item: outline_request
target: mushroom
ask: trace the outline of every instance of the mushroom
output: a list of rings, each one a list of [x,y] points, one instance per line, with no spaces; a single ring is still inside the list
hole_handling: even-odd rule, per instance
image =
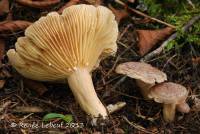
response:
[[[99,115],[106,117],[108,112],[97,96],[94,87],[90,73],[92,72],[93,68],[102,58],[115,54],[117,47],[116,42],[118,34],[118,27],[113,14],[108,8],[101,6],[97,6],[81,4],[79,5],[74,5],[65,9],[61,16],[56,12],[49,13],[46,17],[42,17],[32,25],[25,30],[25,37],[19,37],[15,45],[16,50],[12,49],[7,52],[8,57],[11,64],[17,71],[25,77],[31,79],[41,81],[67,81],[77,101],[85,112],[94,117],[99,117]]]
[[[167,80],[167,78],[166,74],[163,72],[154,67],[153,67],[149,64],[141,62],[125,62],[127,63],[123,63],[117,66],[116,70],[115,70],[117,73],[126,75],[132,78],[136,79],[136,84],[137,82],[138,87],[140,87],[141,91],[142,94],[145,99],[149,99],[148,95],[149,93],[149,89],[157,83],[165,82],[163,81]]]
[[[159,103],[163,103],[163,112],[164,120],[168,122],[170,122],[174,120],[175,115],[175,111],[176,109],[181,112],[186,113],[188,113],[190,110],[190,108],[186,102],[186,99],[188,95],[188,93],[187,89],[183,86],[182,85],[170,82],[165,82],[156,85],[152,87],[151,87],[149,95],[149,97],[154,99],[154,101]]]

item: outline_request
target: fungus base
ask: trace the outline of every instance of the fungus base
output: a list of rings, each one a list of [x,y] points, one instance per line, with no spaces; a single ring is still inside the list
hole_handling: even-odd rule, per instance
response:
[[[96,92],[95,91],[91,77],[91,76],[88,70],[83,68],[78,68],[76,71],[71,74],[68,78],[68,82],[71,89],[76,99],[85,112],[94,117],[99,117],[99,115],[105,117],[107,116],[107,112],[106,109],[97,96]]]

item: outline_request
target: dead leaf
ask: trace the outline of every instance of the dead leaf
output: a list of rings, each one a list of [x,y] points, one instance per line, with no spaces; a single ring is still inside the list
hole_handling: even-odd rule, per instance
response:
[[[1,112],[5,109],[10,105],[11,105],[12,102],[9,100],[7,101],[4,103],[2,103],[4,104],[0,106],[0,112]]]
[[[39,82],[32,80],[24,78],[23,82],[24,80],[24,85],[28,88],[35,91],[36,92],[41,96],[42,95],[47,91],[49,90],[40,82]]]
[[[1,90],[4,86],[6,81],[4,80],[0,80],[0,88]]]
[[[148,18],[139,19],[135,18],[131,18],[133,19],[135,24],[146,24],[152,22],[152,20]]]
[[[120,128],[115,128],[114,131],[116,134],[125,134],[124,130]]]
[[[195,57],[197,58],[192,58],[192,62],[196,64],[200,64],[200,57]]]
[[[0,37],[6,37],[13,33],[14,32],[15,32],[19,30],[23,30],[27,28],[28,26],[32,24],[31,22],[19,20],[15,20],[17,21],[5,21],[0,23]]]
[[[71,0],[68,2],[57,11],[60,15],[61,14],[65,8],[69,7],[73,5],[75,5],[81,0]]]
[[[133,3],[135,3],[136,0],[128,0],[128,2]]]
[[[6,19],[4,20],[8,21],[12,21],[13,19],[13,14],[11,10],[10,10],[8,14],[7,15]]]
[[[5,53],[5,43],[4,39],[0,39],[0,63],[1,61],[2,60]]]
[[[1,0],[0,3],[0,16],[4,16],[4,15],[9,13],[9,0]]]
[[[174,30],[170,27],[167,27],[162,29],[156,30],[136,30],[136,31],[138,35],[139,41],[138,43],[139,53],[142,57],[143,56],[151,50],[159,41],[163,40],[170,35],[173,31]]]
[[[51,6],[56,4],[60,2],[60,0],[45,0],[41,1],[29,0],[17,0],[15,1],[24,6],[29,6],[30,7],[42,9],[45,8],[49,8]]]
[[[41,108],[36,106],[19,106],[14,109],[13,110],[14,112],[21,113],[40,113],[45,111]]]
[[[101,0],[84,0],[90,4],[95,5],[101,5]]]
[[[118,23],[123,19],[129,16],[128,12],[125,10],[118,10],[113,7],[109,4],[109,7],[110,9],[114,14],[116,18],[116,20]]]

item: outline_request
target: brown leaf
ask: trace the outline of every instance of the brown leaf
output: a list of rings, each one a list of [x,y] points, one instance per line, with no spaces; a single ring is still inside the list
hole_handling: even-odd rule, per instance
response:
[[[15,21],[5,21],[1,23],[0,24],[0,36],[2,37],[6,37],[13,33],[14,32],[18,31],[19,30],[23,30],[27,28],[27,27],[33,23],[26,21],[17,20]]]
[[[0,3],[0,16],[2,16],[9,13],[9,0],[1,0]]]
[[[6,81],[4,80],[0,80],[0,88],[1,90],[4,86]]]
[[[48,8],[53,5],[54,5],[60,2],[60,0],[45,0],[41,1],[27,0],[17,0],[15,1],[22,5],[31,7],[36,8],[43,9],[44,8]]]
[[[2,60],[5,52],[5,43],[4,39],[0,39],[0,60]]]
[[[12,102],[9,100],[7,101],[4,103],[2,103],[4,104],[0,106],[0,112],[1,112],[5,109],[10,105],[11,105]]]
[[[75,5],[81,0],[71,0],[68,2],[57,11],[60,15],[61,14],[65,8],[69,7],[73,5]]]
[[[114,131],[116,134],[125,134],[124,130],[120,128],[115,128]]]
[[[100,5],[101,4],[101,0],[84,0],[90,4],[96,5]]]
[[[200,64],[200,57],[196,57],[198,58],[192,58],[192,62],[196,64]]]
[[[128,0],[128,2],[133,3],[137,0]]]
[[[21,113],[40,113],[45,111],[41,108],[36,106],[18,106],[14,109],[13,110],[14,112]]]
[[[5,65],[1,65],[0,78],[0,88],[1,90],[4,86],[6,82],[6,78],[9,78],[13,76],[9,73],[11,72],[8,72],[4,66]]]
[[[118,10],[113,7],[110,5],[109,4],[110,11],[111,9],[114,14],[118,23],[123,19],[129,16],[128,12],[125,10]]]
[[[163,40],[170,35],[173,31],[174,30],[170,27],[167,27],[162,29],[156,30],[136,30],[137,34],[138,34],[139,42],[138,41],[139,54],[142,56],[149,52],[159,41]]]
[[[134,23],[136,24],[144,24],[152,22],[153,21],[149,18],[144,18],[142,19],[136,20],[135,18]]]
[[[36,92],[41,96],[42,95],[47,91],[49,90],[40,82],[39,82],[32,80],[24,78],[24,85],[28,88],[35,91]]]

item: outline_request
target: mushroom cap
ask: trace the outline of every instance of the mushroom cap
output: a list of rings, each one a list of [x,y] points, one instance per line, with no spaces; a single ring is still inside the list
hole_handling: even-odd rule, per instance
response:
[[[163,72],[154,67],[149,64],[141,62],[125,62],[127,63],[123,63],[119,65],[118,65],[115,71],[120,74],[123,74],[135,79],[140,80],[146,83],[151,84],[155,84],[156,82],[158,83],[165,82],[163,81],[167,80],[167,75]]]
[[[155,101],[159,103],[170,104],[174,103],[175,104],[179,104],[185,102],[186,99],[188,95],[188,93],[187,89],[183,86],[182,85],[171,82],[165,82],[158,84],[152,87],[151,87],[149,95],[149,98],[153,98],[154,100]]]
[[[42,17],[37,21],[26,29],[24,37],[19,37],[15,45],[16,50],[12,49],[7,52],[8,57],[10,62],[16,69],[20,73],[24,76],[31,79],[43,81],[50,81],[61,80],[65,79],[74,71],[78,68],[85,68],[91,71],[98,61],[98,60],[110,55],[112,55],[117,51],[117,46],[116,42],[118,34],[118,28],[117,23],[114,15],[108,8],[101,6],[97,6],[81,4],[79,5],[74,5],[67,8],[63,11],[62,15],[60,15],[56,12],[49,13],[46,17]]]

